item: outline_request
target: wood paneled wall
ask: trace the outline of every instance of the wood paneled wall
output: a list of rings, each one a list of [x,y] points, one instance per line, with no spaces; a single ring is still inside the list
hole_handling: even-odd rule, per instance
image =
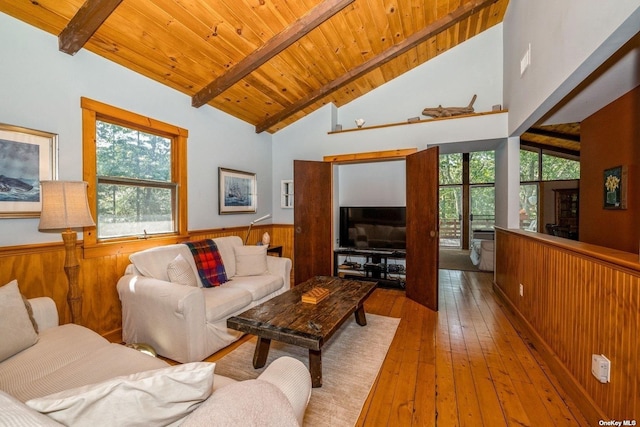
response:
[[[129,263],[128,254],[141,250],[141,246],[151,247],[159,244],[151,240],[128,245],[124,244],[114,246],[110,253],[101,257],[84,258],[82,254],[81,241],[78,247],[78,257],[80,261],[80,285],[83,291],[83,309],[84,325],[113,341],[119,341],[121,334],[121,306],[115,285]],[[60,243],[4,247],[0,247],[0,286],[16,278],[21,292],[28,297],[49,296],[56,302],[61,324],[70,323],[70,312],[66,301],[67,279],[63,269],[64,261],[64,248],[61,239]],[[248,242],[258,242],[265,231],[270,232],[272,245],[283,245],[283,256],[291,258],[293,254],[293,225],[256,225],[252,229]],[[189,238],[193,240],[231,235],[237,235],[244,239],[246,235],[246,227],[237,228],[191,231]]]
[[[630,91],[581,122],[580,149],[580,208],[579,235],[581,241],[632,252],[638,253],[640,237],[640,228],[638,222],[640,207],[640,127],[638,119],[640,115],[640,86]],[[627,195],[627,209],[603,209],[604,189],[604,170],[622,165],[628,168],[627,180],[623,189]]]
[[[565,388],[580,405],[584,414],[592,425],[598,425],[599,420],[640,420],[640,291],[640,265],[638,255],[540,234],[509,230],[496,230],[496,290],[534,336],[534,344],[546,353],[556,375]],[[601,384],[591,373],[591,354],[603,354],[611,360],[611,383]],[[523,297],[519,291],[520,283],[523,287]]]

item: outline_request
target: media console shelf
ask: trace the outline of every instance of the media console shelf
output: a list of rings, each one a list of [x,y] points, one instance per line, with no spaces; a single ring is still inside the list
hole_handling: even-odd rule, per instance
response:
[[[405,264],[406,252],[403,250],[376,250],[344,248],[334,249],[334,276],[366,280],[368,279],[378,281],[381,286],[405,289]]]

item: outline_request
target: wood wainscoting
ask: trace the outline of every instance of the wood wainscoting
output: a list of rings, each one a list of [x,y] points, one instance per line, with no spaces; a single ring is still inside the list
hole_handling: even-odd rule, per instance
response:
[[[496,229],[496,260],[495,289],[534,339],[534,345],[543,354],[564,388],[578,405],[591,425],[598,425],[600,420],[640,420],[640,289],[640,265],[638,255],[537,233],[514,230]],[[602,384],[591,373],[592,354],[604,354],[611,362],[611,382]]]
[[[107,250],[101,249],[101,256],[82,257],[82,240],[78,244],[78,257],[81,265],[79,281],[83,294],[83,325],[97,332],[113,342],[121,342],[122,315],[120,302],[115,285],[129,263],[128,254],[150,247],[176,242],[176,239],[150,239],[118,244]],[[65,252],[62,240],[57,243],[4,247],[0,247],[0,286],[16,279],[23,294],[29,298],[44,296],[51,297],[56,303],[61,324],[69,323],[71,319],[66,297],[68,287],[66,276],[63,269]],[[258,242],[265,231],[270,233],[272,245],[283,246],[282,257],[293,257],[293,225],[270,225],[254,226],[247,242]],[[189,232],[188,240],[194,240],[232,235],[237,235],[245,239],[247,227],[193,231]]]

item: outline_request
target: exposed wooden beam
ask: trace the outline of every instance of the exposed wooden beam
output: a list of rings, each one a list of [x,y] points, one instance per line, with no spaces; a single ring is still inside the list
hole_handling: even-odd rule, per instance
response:
[[[521,136],[521,146],[529,147],[566,155],[577,158],[581,157],[580,156],[580,151],[568,148],[545,144],[537,142],[530,141],[526,139],[526,133]]]
[[[113,12],[123,0],[87,0],[80,8],[60,34],[59,37],[59,50],[68,54],[73,55],[79,51],[103,23]]]
[[[261,133],[283,120],[323,98],[329,94],[408,51],[423,42],[448,29],[463,20],[498,1],[499,0],[474,0],[461,6],[449,14],[433,22],[418,32],[413,34],[402,42],[388,49],[379,55],[360,65],[337,79],[310,93],[305,97],[285,108],[280,112],[267,118],[256,126],[256,133]]]
[[[192,97],[192,106],[197,108],[205,104],[229,88],[304,36],[353,2],[355,0],[325,0],[271,39],[266,43],[240,61],[228,71],[214,80]]]
[[[550,137],[554,138],[567,140],[576,142],[580,142],[580,135],[571,134],[540,128],[532,127],[527,130],[527,133]]]

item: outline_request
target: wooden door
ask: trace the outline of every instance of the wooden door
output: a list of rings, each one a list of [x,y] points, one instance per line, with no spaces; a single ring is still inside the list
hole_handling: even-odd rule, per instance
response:
[[[333,255],[332,232],[332,219],[333,215],[332,198],[332,164],[328,162],[294,160],[294,284],[299,284],[316,275],[332,276],[332,259]]]
[[[439,150],[437,146],[419,152],[406,157],[407,217],[406,289],[407,297],[435,311],[438,311],[438,278],[439,244],[438,212],[439,200]]]

